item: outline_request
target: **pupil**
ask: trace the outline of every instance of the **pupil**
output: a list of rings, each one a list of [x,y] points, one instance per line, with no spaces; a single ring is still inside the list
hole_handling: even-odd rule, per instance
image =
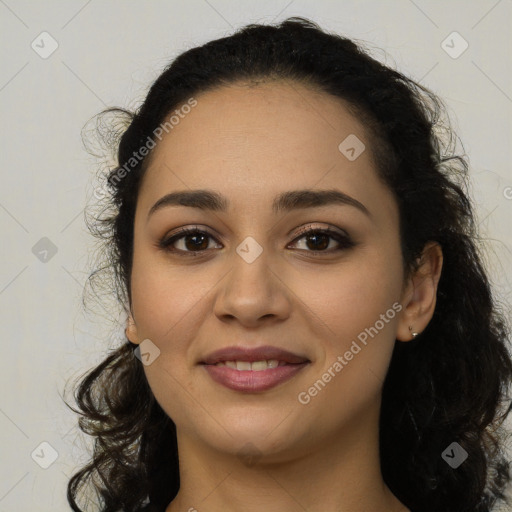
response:
[[[205,235],[197,234],[195,235],[188,235],[186,238],[186,242],[185,244],[188,250],[195,251],[199,249],[206,249],[208,246],[208,242]],[[191,239],[195,240],[199,238],[203,238],[203,244],[198,246],[194,241],[192,245],[191,247],[187,242]],[[205,239],[206,241],[206,246],[204,243]]]
[[[325,234],[312,234],[314,235],[310,235],[307,237],[308,243],[308,248],[315,250],[324,249],[328,247],[329,243],[329,237]],[[323,238],[324,243],[319,248],[318,245],[314,247],[313,248],[309,246],[309,241],[313,239],[313,240],[318,241],[318,238]],[[313,246],[316,243],[314,242]]]

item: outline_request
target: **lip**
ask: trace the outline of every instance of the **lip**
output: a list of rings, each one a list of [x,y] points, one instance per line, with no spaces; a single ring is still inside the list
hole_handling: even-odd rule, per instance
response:
[[[258,371],[247,370],[243,371],[234,369],[224,366],[204,365],[204,367],[212,379],[216,382],[232,390],[244,392],[259,392],[268,390],[290,379],[310,363],[300,363],[298,364],[287,364],[274,368]]]
[[[214,381],[232,390],[244,392],[261,392],[272,388],[290,379],[308,365],[311,361],[305,357],[276,347],[264,346],[252,348],[229,347],[213,352],[200,363]],[[234,369],[226,366],[216,366],[216,363],[235,360],[252,362],[272,359],[279,360],[279,367],[258,371]]]
[[[200,364],[213,365],[219,362],[231,361],[238,360],[252,362],[275,359],[290,364],[297,364],[310,362],[308,358],[277,347],[269,346],[265,346],[250,348],[233,346],[218,350],[208,355]]]

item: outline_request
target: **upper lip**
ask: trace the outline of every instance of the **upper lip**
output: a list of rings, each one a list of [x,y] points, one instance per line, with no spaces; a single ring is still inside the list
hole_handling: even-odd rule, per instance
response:
[[[213,352],[206,357],[200,362],[203,364],[212,365],[219,362],[232,361],[242,361],[253,362],[267,360],[276,360],[292,364],[311,362],[305,357],[277,347],[269,346],[263,346],[251,348],[236,346],[231,346]]]

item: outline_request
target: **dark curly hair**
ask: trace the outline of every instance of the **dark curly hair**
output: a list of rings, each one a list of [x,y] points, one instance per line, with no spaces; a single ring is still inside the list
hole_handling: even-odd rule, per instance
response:
[[[383,389],[380,424],[381,467],[385,482],[398,499],[416,512],[487,512],[506,498],[505,491],[511,477],[505,451],[507,436],[503,423],[509,413],[508,395],[512,374],[512,362],[508,350],[511,328],[500,304],[493,294],[484,264],[469,189],[466,157],[455,154],[456,139],[442,101],[424,86],[375,60],[363,46],[347,38],[326,32],[308,19],[294,17],[274,25],[249,24],[233,34],[181,53],[156,79],[141,106],[134,112],[115,107],[100,113],[122,121],[109,132],[115,136],[106,142],[116,146],[117,164],[107,172],[104,193],[105,207],[88,222],[90,230],[103,241],[105,264],[90,276],[90,281],[110,275],[108,283],[125,311],[129,312],[134,220],[138,190],[148,162],[147,155],[129,168],[125,166],[171,112],[194,95],[230,84],[284,79],[312,86],[317,90],[341,99],[369,130],[380,177],[393,193],[399,208],[402,252],[406,276],[417,268],[417,259],[430,240],[441,245],[444,257],[434,317],[416,341],[396,344]],[[90,484],[104,512],[135,512],[149,499],[157,510],[164,510],[178,492],[180,483],[175,425],[155,400],[133,346],[126,338],[103,362],[83,377],[75,390],[80,429],[95,439],[92,459],[68,481],[68,500],[74,512],[83,510],[77,502]],[[442,453],[455,439],[470,456],[456,471],[441,458]]]

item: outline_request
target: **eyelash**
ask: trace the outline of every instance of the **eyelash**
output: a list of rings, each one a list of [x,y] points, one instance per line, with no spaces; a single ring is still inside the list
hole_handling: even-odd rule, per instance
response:
[[[302,230],[292,242],[296,242],[305,237],[312,234],[324,234],[335,240],[339,243],[339,248],[324,250],[307,250],[301,249],[302,251],[311,253],[319,256],[323,254],[328,254],[352,248],[355,244],[348,235],[344,235],[329,228],[318,228],[314,229],[308,229]],[[180,249],[172,248],[172,245],[179,240],[189,235],[205,235],[215,240],[215,238],[209,232],[196,228],[185,228],[169,237],[165,237],[158,243],[158,247],[169,252],[178,254],[186,257],[191,256],[195,256],[201,253],[205,253],[208,249],[197,251],[185,251]]]

